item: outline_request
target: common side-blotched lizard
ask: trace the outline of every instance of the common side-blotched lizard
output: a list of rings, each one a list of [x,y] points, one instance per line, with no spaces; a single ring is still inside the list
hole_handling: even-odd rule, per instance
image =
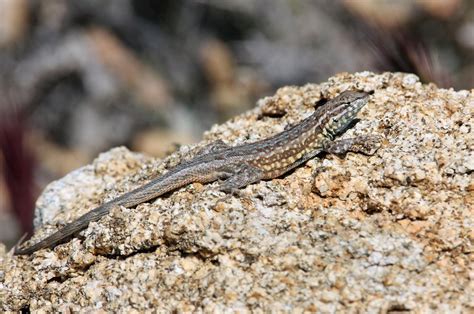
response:
[[[90,222],[97,221],[103,216],[108,214],[113,207],[118,206],[132,207],[194,182],[207,183],[222,179],[218,187],[221,191],[230,192],[261,180],[276,178],[307,161],[322,152],[341,154],[353,149],[368,154],[373,153],[372,138],[366,136],[340,140],[334,140],[336,136],[341,135],[351,124],[360,110],[368,101],[369,93],[352,91],[346,91],[316,109],[313,114],[290,128],[272,137],[256,142],[233,147],[227,145],[221,141],[214,142],[189,161],[184,162],[148,183],[117,198],[105,203],[89,212],[37,243],[25,248],[17,248],[14,253],[19,255],[32,253],[40,249],[52,247],[62,242],[74,234],[86,228]]]

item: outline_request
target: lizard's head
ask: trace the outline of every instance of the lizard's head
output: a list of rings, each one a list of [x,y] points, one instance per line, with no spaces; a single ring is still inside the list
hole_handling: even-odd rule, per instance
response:
[[[371,93],[354,91],[345,91],[330,101],[329,105],[326,109],[326,116],[327,118],[324,124],[324,128],[331,137],[344,131],[355,118],[357,114],[367,102],[370,94]]]

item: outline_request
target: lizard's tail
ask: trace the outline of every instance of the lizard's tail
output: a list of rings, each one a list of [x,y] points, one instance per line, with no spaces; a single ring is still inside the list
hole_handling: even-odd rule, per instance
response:
[[[217,179],[214,173],[208,169],[209,164],[198,164],[197,167],[190,167],[189,164],[183,164],[172,170],[160,177],[130,192],[124,194],[117,198],[105,203],[80,217],[41,241],[29,247],[23,248],[15,248],[14,255],[23,255],[30,254],[40,249],[47,248],[51,248],[66,240],[76,233],[86,228],[90,222],[97,221],[102,217],[108,214],[114,206],[132,207],[159,196],[195,181],[203,182],[209,182]]]
[[[76,220],[68,224],[64,227],[37,243],[31,246],[24,248],[15,247],[14,255],[27,255],[44,248],[52,247],[66,240],[71,236],[77,232],[82,230],[86,228],[90,222],[97,221],[108,213],[110,209],[110,203],[106,203],[102,205],[91,211],[86,213]]]

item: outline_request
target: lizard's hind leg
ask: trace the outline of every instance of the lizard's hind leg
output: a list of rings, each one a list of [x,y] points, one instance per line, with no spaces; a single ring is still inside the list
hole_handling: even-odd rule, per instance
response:
[[[221,182],[218,188],[220,190],[227,193],[232,193],[241,188],[253,183],[260,181],[264,177],[262,171],[255,167],[251,166],[247,164],[242,164],[235,170],[233,175],[226,179],[225,181]]]

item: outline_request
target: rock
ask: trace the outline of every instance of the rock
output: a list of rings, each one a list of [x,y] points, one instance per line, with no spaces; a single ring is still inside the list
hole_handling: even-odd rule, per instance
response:
[[[119,147],[99,156],[94,162],[51,184],[38,202],[37,232],[31,241],[35,242],[102,202],[111,199],[144,183],[180,161],[193,155],[193,150],[219,138],[232,145],[265,138],[308,116],[314,103],[322,97],[330,98],[347,89],[375,90],[368,104],[359,115],[361,120],[342,137],[373,133],[384,138],[382,144],[373,157],[349,152],[346,156],[320,156],[281,178],[253,184],[243,189],[237,197],[216,191],[216,183],[206,185],[192,184],[166,196],[130,209],[117,208],[98,222],[92,223],[81,235],[51,250],[41,250],[30,256],[14,257],[0,249],[0,308],[4,310],[57,311],[123,311],[155,309],[161,311],[257,311],[300,312],[357,312],[405,311],[468,312],[473,310],[473,208],[474,92],[439,89],[432,84],[424,85],[412,74],[363,72],[354,74],[341,73],[322,84],[280,88],[274,96],[261,100],[256,108],[206,132],[204,141],[195,147],[185,146],[164,160],[148,158]],[[278,116],[265,114],[267,106],[284,108]]]

